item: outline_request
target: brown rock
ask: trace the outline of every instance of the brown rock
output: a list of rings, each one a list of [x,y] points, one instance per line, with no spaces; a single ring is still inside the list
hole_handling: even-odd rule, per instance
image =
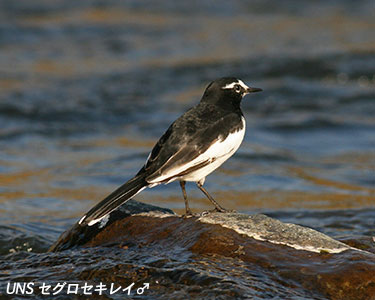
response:
[[[117,212],[116,217],[112,217],[103,228],[94,225],[93,228],[82,227],[76,224],[71,230],[65,233],[51,249],[53,252],[78,246],[88,247],[103,246],[118,247],[127,251],[135,247],[142,248],[166,250],[192,254],[193,263],[200,264],[204,261],[208,269],[211,262],[216,264],[218,259],[227,261],[229,259],[235,267],[233,271],[227,270],[228,278],[237,277],[238,265],[243,265],[243,280],[251,285],[252,277],[247,273],[257,270],[252,276],[263,273],[279,284],[278,289],[285,289],[284,295],[293,296],[293,289],[303,289],[303,293],[306,297],[336,299],[375,299],[375,255],[371,253],[344,244],[314,230],[293,224],[286,224],[263,215],[248,215],[233,213],[211,213],[202,217],[181,218],[168,211],[157,208],[151,209],[146,205],[133,202],[129,204],[134,210],[123,213]]]

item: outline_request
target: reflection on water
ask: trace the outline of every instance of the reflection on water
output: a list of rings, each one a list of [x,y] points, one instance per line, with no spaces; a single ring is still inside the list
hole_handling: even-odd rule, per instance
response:
[[[263,93],[249,96],[244,100],[243,108],[247,121],[247,132],[243,145],[235,156],[207,179],[207,188],[223,206],[245,212],[265,211],[277,218],[314,227],[333,236],[348,235],[373,235],[374,204],[375,134],[375,41],[374,37],[375,23],[370,12],[372,1],[361,1],[354,7],[349,1],[283,6],[270,2],[216,1],[214,8],[209,1],[198,1],[187,4],[168,1],[161,3],[147,2],[147,6],[135,1],[110,1],[99,4],[60,1],[56,3],[42,1],[3,1],[0,5],[0,161],[0,248],[2,254],[21,251],[42,252],[65,229],[98,201],[139,170],[155,142],[173,120],[198,101],[207,83],[217,77],[233,75],[264,89]],[[136,199],[183,212],[183,203],[177,183],[142,192]],[[193,185],[188,185],[188,192],[192,199],[192,208],[198,212],[211,206]]]

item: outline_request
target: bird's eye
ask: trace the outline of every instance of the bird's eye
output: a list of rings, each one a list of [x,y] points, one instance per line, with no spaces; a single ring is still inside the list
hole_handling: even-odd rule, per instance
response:
[[[241,91],[241,86],[237,84],[237,85],[234,86],[234,88],[235,92],[240,93]]]

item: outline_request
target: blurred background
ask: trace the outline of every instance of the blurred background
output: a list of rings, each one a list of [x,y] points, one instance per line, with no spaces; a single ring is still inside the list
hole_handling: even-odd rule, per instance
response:
[[[198,102],[207,84],[218,77],[236,75],[251,86],[263,88],[264,92],[248,96],[242,106],[247,122],[246,137],[239,151],[217,171],[207,178],[205,187],[225,207],[247,213],[262,212],[281,220],[309,226],[335,237],[374,235],[375,103],[375,25],[373,1],[227,1],[136,1],[0,0],[0,249],[3,254],[20,251],[44,251],[65,230],[101,199],[136,173],[144,163],[150,150],[172,121]],[[170,208],[179,213],[185,210],[178,182],[144,191],[135,198],[147,203]],[[211,208],[210,202],[191,183],[187,187],[192,209],[196,212]]]

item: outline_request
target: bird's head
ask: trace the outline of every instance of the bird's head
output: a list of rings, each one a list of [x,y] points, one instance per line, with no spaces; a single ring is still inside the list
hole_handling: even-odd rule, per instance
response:
[[[243,97],[248,94],[262,91],[262,89],[247,86],[242,80],[232,77],[225,77],[216,80],[210,83],[207,87],[205,91],[203,96],[202,101],[216,103],[218,102],[223,103],[230,103],[235,105],[239,105]]]

